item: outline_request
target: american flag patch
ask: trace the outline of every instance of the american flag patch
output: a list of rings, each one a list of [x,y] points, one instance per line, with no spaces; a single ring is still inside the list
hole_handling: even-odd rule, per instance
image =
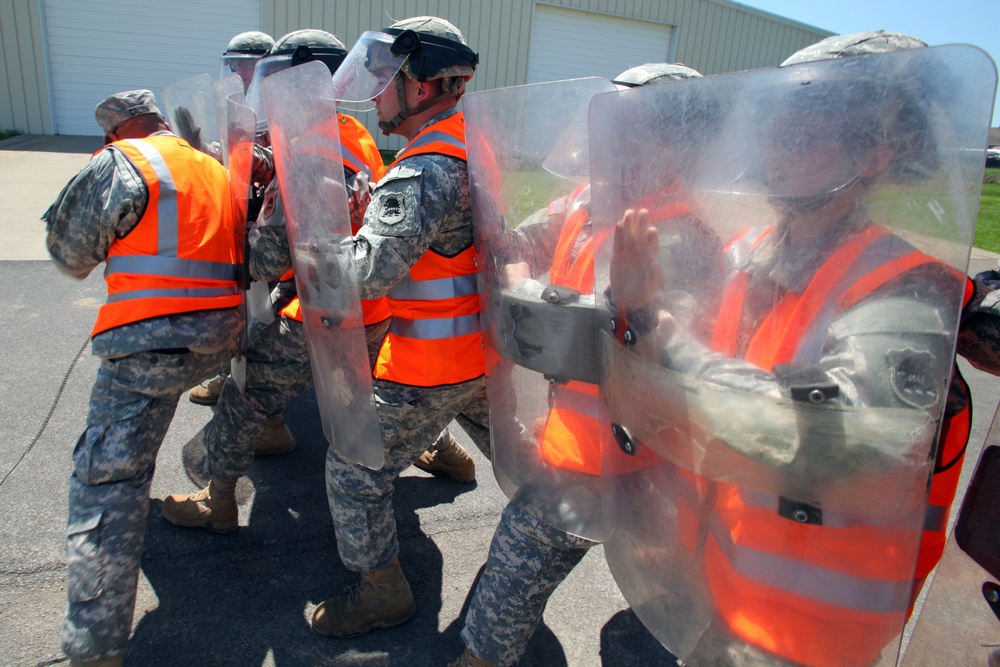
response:
[[[555,200],[549,204],[547,214],[551,216],[565,213],[567,204],[568,197],[562,197],[562,198]]]

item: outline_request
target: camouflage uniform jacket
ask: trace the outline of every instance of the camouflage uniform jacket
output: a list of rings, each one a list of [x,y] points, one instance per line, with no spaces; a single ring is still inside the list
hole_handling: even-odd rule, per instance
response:
[[[429,248],[445,256],[452,256],[473,245],[473,224],[468,172],[465,162],[456,158],[435,154],[424,154],[406,158],[389,170],[376,185],[361,228],[354,240],[355,261],[358,271],[361,299],[374,299],[384,296],[409,273],[410,269]],[[448,109],[434,116],[423,128],[458,113],[455,109]]]
[[[69,182],[42,217],[47,227],[47,246],[53,260],[61,271],[79,279],[85,279],[95,267],[105,260],[113,241],[126,236],[141,219],[149,199],[148,188],[140,172],[119,149],[110,144],[95,154],[88,164]],[[95,355],[111,358],[146,350],[187,347],[195,351],[214,351],[231,344],[241,321],[235,308],[157,317],[104,331],[92,339],[92,350]]]

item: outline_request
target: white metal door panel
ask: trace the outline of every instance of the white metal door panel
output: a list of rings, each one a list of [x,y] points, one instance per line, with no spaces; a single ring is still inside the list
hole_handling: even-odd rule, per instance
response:
[[[42,0],[53,103],[55,133],[69,135],[102,135],[94,117],[94,107],[105,97],[119,91],[143,88],[150,89],[158,96],[161,87],[190,75],[205,72],[218,77],[220,57],[232,36],[247,30],[260,30],[262,17],[261,0],[177,0],[167,3],[144,0]]]
[[[610,78],[631,67],[647,63],[668,61],[672,27],[664,24],[621,18],[601,14],[536,4],[531,33],[527,83],[533,83],[589,76],[601,76]]]

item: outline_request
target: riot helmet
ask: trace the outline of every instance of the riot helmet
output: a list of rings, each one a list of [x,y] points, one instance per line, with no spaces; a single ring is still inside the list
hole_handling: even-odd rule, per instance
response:
[[[566,119],[566,130],[562,132],[559,140],[543,162],[542,166],[549,172],[561,177],[584,182],[589,180],[587,141],[580,138],[587,136],[588,129],[587,125],[588,111],[586,106],[571,118]],[[672,81],[697,78],[703,78],[699,72],[680,63],[648,63],[643,65],[629,68],[612,79],[612,83],[620,90],[656,85]]]
[[[827,61],[926,47],[922,41],[896,33],[874,31],[827,38],[790,56],[781,66],[785,71],[776,78],[775,88],[762,90],[751,108],[755,125],[761,129],[761,167],[771,203],[783,214],[802,214],[823,209],[836,195],[859,184],[869,185],[884,175],[909,172],[927,173],[935,168],[937,161],[927,117],[926,81],[916,72],[909,71],[907,58],[858,58],[850,63],[834,64]]]
[[[220,79],[236,74],[242,79],[245,92],[252,81],[254,67],[257,61],[268,54],[274,44],[273,38],[265,33],[258,31],[246,31],[235,36],[231,39],[221,59],[220,74]]]
[[[654,85],[671,81],[703,77],[701,73],[680,63],[649,63],[633,67],[617,75],[612,81],[618,88],[631,88],[649,85]]]
[[[258,119],[258,136],[267,129],[266,111],[263,102],[261,82],[270,75],[304,63],[316,60],[325,63],[332,76],[343,62],[348,52],[343,43],[334,35],[326,31],[315,29],[304,29],[291,32],[280,38],[274,45],[268,55],[257,63],[252,84],[247,92],[246,104],[256,112]]]
[[[423,16],[398,21],[378,32],[365,33],[352,50],[351,68],[342,72],[334,81],[339,101],[353,108],[371,109],[369,102],[383,93],[391,82],[395,85],[400,110],[393,118],[380,121],[378,126],[386,136],[408,117],[432,107],[444,97],[453,97],[457,100],[464,94],[466,82],[471,79],[479,62],[479,56],[470,47],[459,29],[446,20],[436,17]],[[405,98],[403,76],[416,81],[441,80],[441,93],[414,108],[408,108]]]

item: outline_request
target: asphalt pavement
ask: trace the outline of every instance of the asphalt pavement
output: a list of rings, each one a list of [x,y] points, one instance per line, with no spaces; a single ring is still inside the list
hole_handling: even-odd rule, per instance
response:
[[[181,465],[182,449],[209,421],[212,409],[182,400],[159,454],[154,480],[133,634],[124,664],[148,666],[313,666],[446,665],[463,650],[459,632],[471,589],[485,561],[492,534],[506,499],[494,480],[490,466],[456,423],[452,430],[477,460],[478,481],[467,486],[411,468],[396,483],[395,504],[400,540],[400,558],[418,603],[417,615],[405,625],[342,641],[311,633],[307,620],[312,606],[356,580],[339,561],[324,488],[324,440],[312,391],[291,402],[285,414],[299,447],[287,456],[255,460],[238,489],[241,529],[227,536],[176,527],[163,520],[159,509],[166,494],[196,490]],[[85,423],[89,391],[99,365],[87,345],[89,332],[105,292],[100,269],[81,282],[61,274],[48,259],[40,215],[101,142],[97,137],[20,136],[0,142],[0,283],[5,286],[7,318],[0,341],[0,376],[4,398],[0,405],[0,665],[43,667],[67,662],[59,647],[59,629],[66,596],[65,543],[66,502],[72,449]],[[602,548],[596,547],[557,590],[521,664],[526,666],[671,665],[675,662],[629,610],[606,566]],[[981,444],[1000,396],[996,381],[960,362],[976,398],[972,442]],[[976,251],[971,273],[996,265],[996,256]]]

